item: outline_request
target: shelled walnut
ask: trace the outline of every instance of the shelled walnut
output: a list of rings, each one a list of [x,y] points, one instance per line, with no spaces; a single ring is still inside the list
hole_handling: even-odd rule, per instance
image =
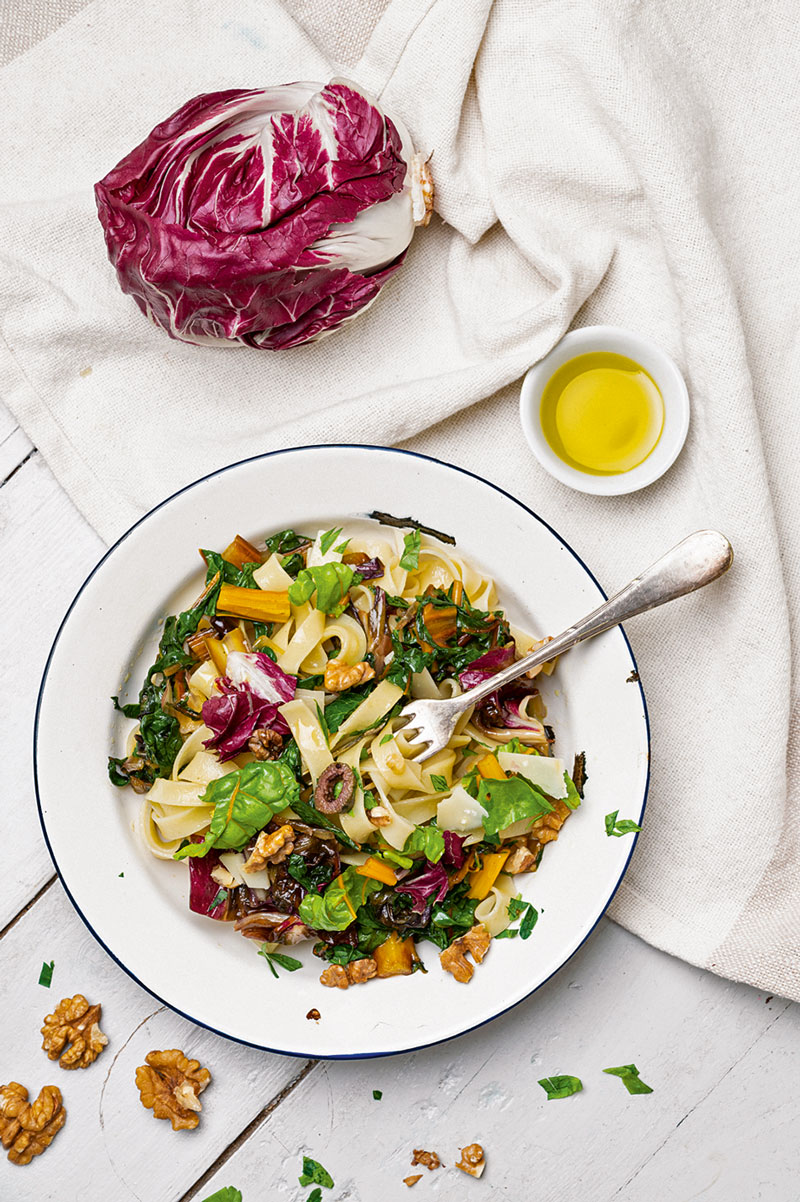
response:
[[[65,1069],[87,1068],[97,1058],[108,1043],[108,1039],[100,1029],[101,1004],[90,1005],[84,995],[78,994],[73,997],[62,999],[55,1009],[54,1013],[46,1015],[41,1031],[43,1037],[42,1046],[52,1061],[58,1059],[61,1067]]]
[[[480,1144],[474,1143],[466,1146],[461,1149],[461,1160],[456,1162],[456,1167],[474,1177],[480,1177],[484,1170],[486,1164],[484,1150]]]
[[[42,1154],[65,1123],[66,1115],[60,1090],[55,1086],[44,1086],[33,1103],[28,1104],[28,1091],[16,1081],[0,1087],[0,1142],[8,1151],[8,1158],[13,1164],[26,1165],[36,1156]]]
[[[423,1149],[414,1149],[411,1162],[412,1166],[422,1165],[431,1171],[441,1166],[441,1160],[436,1152],[430,1152]]]
[[[324,672],[324,686],[326,691],[338,693],[371,680],[375,677],[375,669],[364,660],[351,666],[341,662],[337,659],[327,661]]]
[[[250,873],[263,869],[268,863],[276,864],[286,859],[293,849],[294,845],[294,832],[291,825],[286,824],[273,831],[260,831],[255,846],[250,856],[243,866],[243,871]]]
[[[373,957],[366,957],[350,962],[346,965],[333,964],[322,972],[319,982],[325,986],[346,989],[352,984],[364,983],[377,976],[377,963]]]
[[[161,1051],[151,1051],[146,1057],[147,1064],[136,1069],[136,1084],[140,1091],[142,1106],[152,1108],[155,1118],[170,1120],[173,1130],[197,1128],[202,1107],[198,1097],[211,1081],[211,1074],[206,1068],[200,1068],[198,1060],[190,1060],[178,1049]]]
[[[477,964],[481,964],[488,950],[492,938],[484,924],[478,923],[440,953],[440,963],[445,970],[451,973],[458,982],[468,984],[474,972],[474,966],[465,958],[469,952]]]

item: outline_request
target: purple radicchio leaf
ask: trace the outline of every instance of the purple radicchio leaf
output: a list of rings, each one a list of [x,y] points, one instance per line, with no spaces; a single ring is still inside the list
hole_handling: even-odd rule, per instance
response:
[[[225,920],[228,906],[228,893],[224,891],[224,899],[212,906],[214,900],[220,892],[220,885],[213,878],[211,873],[220,863],[218,854],[212,849],[203,857],[190,857],[186,860],[189,870],[189,907],[191,911],[218,920]],[[191,842],[203,842],[203,836],[192,836]]]
[[[227,655],[226,668],[226,676],[236,685],[248,685],[258,697],[277,705],[283,704],[295,698],[296,687],[296,677],[286,673],[266,654],[259,652],[232,652]]]
[[[466,854],[463,848],[463,837],[452,831],[443,831],[445,850],[440,862],[447,869],[458,870],[463,866]]]
[[[494,648],[473,661],[470,665],[459,674],[459,682],[463,690],[466,691],[480,684],[501,670],[509,666],[515,661],[516,653],[516,647],[513,640],[503,646]]]
[[[364,579],[373,579],[382,577],[385,573],[385,567],[380,558],[375,557],[360,564],[354,564],[354,570]]]
[[[414,151],[404,147],[396,125],[354,85],[341,80],[327,84],[295,83],[267,89],[233,89],[196,96],[159,125],[94,187],[98,214],[120,286],[149,318],[177,340],[212,345],[229,341],[258,348],[285,349],[330,332],[372,301],[401,264],[415,228],[406,160]]]
[[[289,727],[280,713],[276,704],[257,695],[247,684],[235,685],[226,676],[217,681],[219,693],[206,700],[202,708],[202,720],[213,732],[212,737],[204,742],[204,747],[216,749],[221,762],[231,759],[242,750],[257,727],[264,727],[284,736],[289,734]]]
[[[437,902],[442,900],[447,893],[449,886],[448,877],[441,860],[435,864],[425,859],[423,870],[412,878],[404,880],[396,886],[397,892],[409,894],[413,898],[412,912],[421,913],[429,902]]]

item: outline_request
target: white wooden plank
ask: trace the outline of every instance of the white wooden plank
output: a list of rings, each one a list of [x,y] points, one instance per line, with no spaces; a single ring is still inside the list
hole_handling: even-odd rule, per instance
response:
[[[526,1004],[477,1032],[446,1045],[400,1057],[352,1063],[321,1063],[194,1196],[200,1200],[228,1183],[240,1188],[246,1202],[295,1190],[304,1151],[330,1170],[337,1187],[332,1197],[397,1202],[410,1196],[402,1179],[413,1172],[424,1172],[413,1197],[461,1197],[544,1198],[556,1202],[586,1197],[595,1202],[611,1202],[620,1187],[661,1146],[687,1111],[713,1091],[748,1045],[760,1037],[774,1018],[759,994],[666,957],[610,923],[604,923],[573,961]],[[453,1167],[460,1147],[475,1140],[485,1147],[488,1167],[480,1183],[474,1183]],[[565,1100],[548,1102],[537,1078],[564,1072],[581,1077],[585,1091]],[[654,1094],[630,1097],[619,1080],[602,1073],[603,1068],[635,1061]],[[793,1180],[797,1152],[771,1137],[765,1147],[776,1158],[769,1179],[787,1184]],[[750,1155],[760,1163],[760,1143],[773,1121],[768,1109],[748,1111]],[[414,1147],[437,1151],[447,1167],[430,1173],[410,1166]],[[774,1088],[796,1098],[793,1062],[782,1065],[776,1056]],[[662,1176],[625,1196],[625,1202],[664,1197]],[[704,1202],[722,1202],[759,1196],[733,1190],[704,1193]],[[379,1007],[381,982],[366,985]],[[384,1091],[382,1101],[372,1100],[374,1088]],[[491,971],[491,955],[479,971]],[[690,1191],[669,1196],[686,1200]]]
[[[52,874],[52,866],[41,835],[33,791],[31,752],[34,711],[42,672],[55,632],[75,592],[103,551],[103,543],[76,510],[39,456],[35,454],[0,490],[0,554],[4,568],[0,576],[0,611],[4,615],[0,719],[3,753],[0,757],[0,874],[0,929],[10,920]]]
[[[775,999],[768,1008],[771,1025],[750,1047],[716,1088],[685,1114],[653,1157],[615,1194],[615,1202],[640,1202],[641,1198],[656,1197],[662,1202],[682,1202],[694,1198],[723,1202],[741,1199],[768,1199],[772,1202],[796,1202],[800,1177],[800,1143],[797,1138],[798,1104],[797,1082],[800,1071],[800,1008]]]
[[[3,989],[4,1029],[0,1052],[0,1082],[18,1080],[32,1093],[48,1083],[60,1086],[68,1121],[46,1153],[23,1169],[0,1157],[0,1199],[18,1202],[175,1202],[241,1131],[302,1069],[304,1062],[249,1050],[195,1026],[164,1008],[128,978],[95,941],[73,909],[57,883],[0,940],[0,977]],[[212,1081],[202,1096],[201,1124],[193,1131],[173,1132],[168,1121],[159,1121],[141,1106],[133,1077],[150,1050],[178,1047],[210,1069]],[[39,1029],[45,1016],[63,998],[79,992],[103,1006],[102,1027],[110,1044],[89,1069],[67,1072],[48,1060],[41,1048]],[[42,961],[56,961],[50,990],[38,985]]]
[[[33,450],[32,444],[21,428],[17,426],[4,436],[0,433],[0,482],[5,481]]]

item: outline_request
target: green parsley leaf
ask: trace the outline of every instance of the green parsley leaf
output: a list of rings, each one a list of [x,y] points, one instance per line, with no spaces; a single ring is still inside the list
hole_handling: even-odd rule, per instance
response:
[[[529,903],[527,903],[519,897],[508,900],[507,911],[512,920],[513,920],[521,916],[525,911]]]
[[[632,820],[624,819],[618,821],[618,810],[605,815],[605,828],[607,836],[611,836],[620,837],[627,834],[641,831],[642,827]]]
[[[544,794],[523,776],[515,776],[505,780],[481,779],[479,784],[477,800],[486,812],[486,818],[483,823],[485,834],[489,836],[495,835],[520,819],[529,817],[536,818],[553,811],[554,807]]]
[[[376,1089],[372,1091],[372,1095],[374,1100],[381,1100],[383,1095],[381,1091]]]
[[[279,974],[276,969],[275,965],[289,972],[294,972],[302,967],[302,962],[292,957],[280,953],[267,951],[267,944],[265,943],[259,948],[258,953],[266,959],[273,976],[277,978]]]
[[[393,739],[394,736],[392,731],[390,729],[383,737],[380,741],[380,746],[384,745]]]
[[[517,929],[509,927],[501,931],[493,937],[496,939],[509,939],[517,937],[519,933]]]
[[[436,792],[441,792],[448,791],[450,787],[447,783],[446,777],[436,774],[431,774],[430,780]]]
[[[338,553],[343,553],[347,548],[351,540],[348,538],[333,549]]]
[[[531,903],[524,901],[520,898],[511,898],[507,906],[507,911],[512,921],[521,916],[522,920],[518,932],[523,939],[529,938],[538,920],[539,913]],[[517,930],[512,933],[517,935]],[[505,937],[512,937],[510,934]]]
[[[418,529],[404,535],[404,550],[400,560],[400,567],[410,571],[417,570],[419,563],[419,556],[421,545],[421,535]]]
[[[303,1160],[303,1171],[299,1178],[299,1183],[303,1186],[314,1184],[330,1188],[334,1186],[333,1179],[324,1167],[318,1162],[304,1155]]]
[[[648,1094],[653,1092],[652,1088],[647,1085],[640,1079],[638,1070],[634,1064],[620,1066],[607,1068],[602,1070],[603,1072],[620,1077],[623,1083],[630,1094]]]
[[[227,889],[221,887],[208,906],[208,913],[209,913],[218,906],[227,901],[228,897],[228,893]]]
[[[580,1079],[570,1075],[562,1075],[542,1078],[538,1082],[547,1094],[547,1100],[556,1100],[565,1098],[581,1091],[583,1087]]]
[[[201,798],[202,803],[215,805],[208,833],[202,843],[190,843],[175,852],[173,858],[180,860],[188,857],[205,856],[211,848],[239,850],[259,831],[263,829],[274,815],[293,803],[299,796],[299,786],[290,766],[279,761],[254,761],[241,768],[209,782]]]
[[[242,1192],[233,1187],[229,1186],[217,1191],[206,1199],[202,1202],[242,1202]]]
[[[342,527],[330,529],[321,535],[319,542],[320,552],[325,555],[342,532]]]
[[[404,853],[422,852],[426,859],[433,863],[438,862],[444,853],[445,843],[443,834],[436,826],[428,825],[416,827],[408,837],[402,849]]]
[[[581,805],[581,797],[573,781],[566,770],[563,775],[565,785],[568,793],[564,799],[566,805],[572,810],[576,810]]]
[[[50,988],[51,984],[54,967],[54,961],[43,962],[38,983],[46,988]]]
[[[121,878],[124,878],[124,872],[122,872],[117,875]]]

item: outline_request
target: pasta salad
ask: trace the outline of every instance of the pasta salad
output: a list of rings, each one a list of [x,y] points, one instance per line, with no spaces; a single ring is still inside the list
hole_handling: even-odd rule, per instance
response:
[[[537,870],[546,843],[554,841],[584,792],[582,756],[570,772],[556,756],[536,676],[554,671],[552,661],[494,692],[462,716],[446,749],[419,764],[407,742],[399,712],[409,697],[447,698],[472,688],[543,643],[510,623],[499,605],[494,582],[441,539],[381,514],[388,524],[358,522],[305,535],[284,529],[255,544],[238,535],[222,553],[205,550],[206,586],[189,609],[165,619],[158,653],[135,702],[114,705],[134,721],[124,755],[108,759],[111,781],[143,795],[137,830],[146,848],[158,858],[187,863],[189,909],[257,941],[273,973],[302,967],[282,949],[308,939],[324,964],[321,983],[342,988],[368,980],[426,971],[419,948],[426,941],[438,949],[443,969],[467,983],[495,938],[528,937],[537,911],[519,897],[516,877]]]

